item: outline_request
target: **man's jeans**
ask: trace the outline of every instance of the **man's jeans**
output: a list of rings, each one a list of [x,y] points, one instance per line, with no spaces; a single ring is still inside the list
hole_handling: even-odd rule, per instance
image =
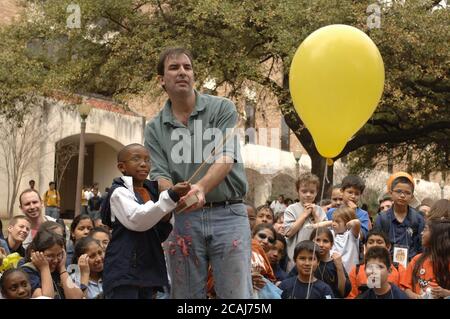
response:
[[[45,209],[45,214],[48,216],[52,217],[56,219],[58,219],[60,215],[60,209],[58,207],[54,206],[47,206]]]
[[[175,214],[175,227],[168,240],[167,254],[170,265],[172,289],[171,290],[172,298],[181,299],[206,299],[206,289],[208,269],[210,265],[213,271],[214,287],[217,298],[228,299],[232,298],[243,299],[252,299],[251,260],[251,239],[250,228],[245,204],[234,204],[226,207],[205,208],[187,213]]]

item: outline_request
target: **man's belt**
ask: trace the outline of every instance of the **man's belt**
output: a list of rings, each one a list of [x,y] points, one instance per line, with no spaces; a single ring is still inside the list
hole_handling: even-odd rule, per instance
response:
[[[243,200],[241,199],[237,199],[239,200],[230,200],[218,202],[209,202],[205,203],[203,207],[206,208],[223,207],[234,204],[243,203]]]

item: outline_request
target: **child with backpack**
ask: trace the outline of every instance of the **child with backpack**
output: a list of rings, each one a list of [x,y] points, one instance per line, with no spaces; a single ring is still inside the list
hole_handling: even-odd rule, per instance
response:
[[[380,214],[375,223],[374,228],[387,234],[391,244],[391,256],[396,249],[403,249],[407,250],[407,254],[408,261],[418,254],[422,251],[421,234],[424,228],[425,222],[423,216],[414,209],[409,204],[413,198],[414,188],[414,181],[411,175],[401,172],[394,175],[395,177],[388,184],[388,188],[393,200],[394,204],[387,212]]]

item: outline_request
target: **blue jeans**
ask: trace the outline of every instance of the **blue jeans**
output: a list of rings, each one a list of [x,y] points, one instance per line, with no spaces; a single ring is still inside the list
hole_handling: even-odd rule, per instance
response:
[[[175,227],[168,240],[167,254],[170,266],[172,288],[171,289],[172,298],[179,299],[205,299],[208,268],[211,264],[214,280],[214,288],[218,298],[228,299],[232,298],[239,299],[250,299],[252,295],[251,264],[251,239],[250,228],[245,205],[241,204],[236,204],[224,207],[208,208],[186,213],[175,214]]]
[[[47,206],[45,209],[45,213],[46,215],[54,218],[57,219],[59,218],[60,212],[59,208],[54,206]]]

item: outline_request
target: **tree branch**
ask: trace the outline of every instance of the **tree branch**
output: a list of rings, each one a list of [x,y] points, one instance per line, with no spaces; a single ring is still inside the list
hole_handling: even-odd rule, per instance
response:
[[[450,130],[450,121],[442,121],[438,122],[432,123],[420,128],[413,128],[405,130],[391,131],[386,133],[372,134],[364,134],[358,135],[353,139],[349,141],[343,150],[335,159],[338,159],[359,148],[366,145],[370,145],[386,143],[400,143],[410,141],[408,140],[419,138],[431,133],[438,132],[446,130]]]

